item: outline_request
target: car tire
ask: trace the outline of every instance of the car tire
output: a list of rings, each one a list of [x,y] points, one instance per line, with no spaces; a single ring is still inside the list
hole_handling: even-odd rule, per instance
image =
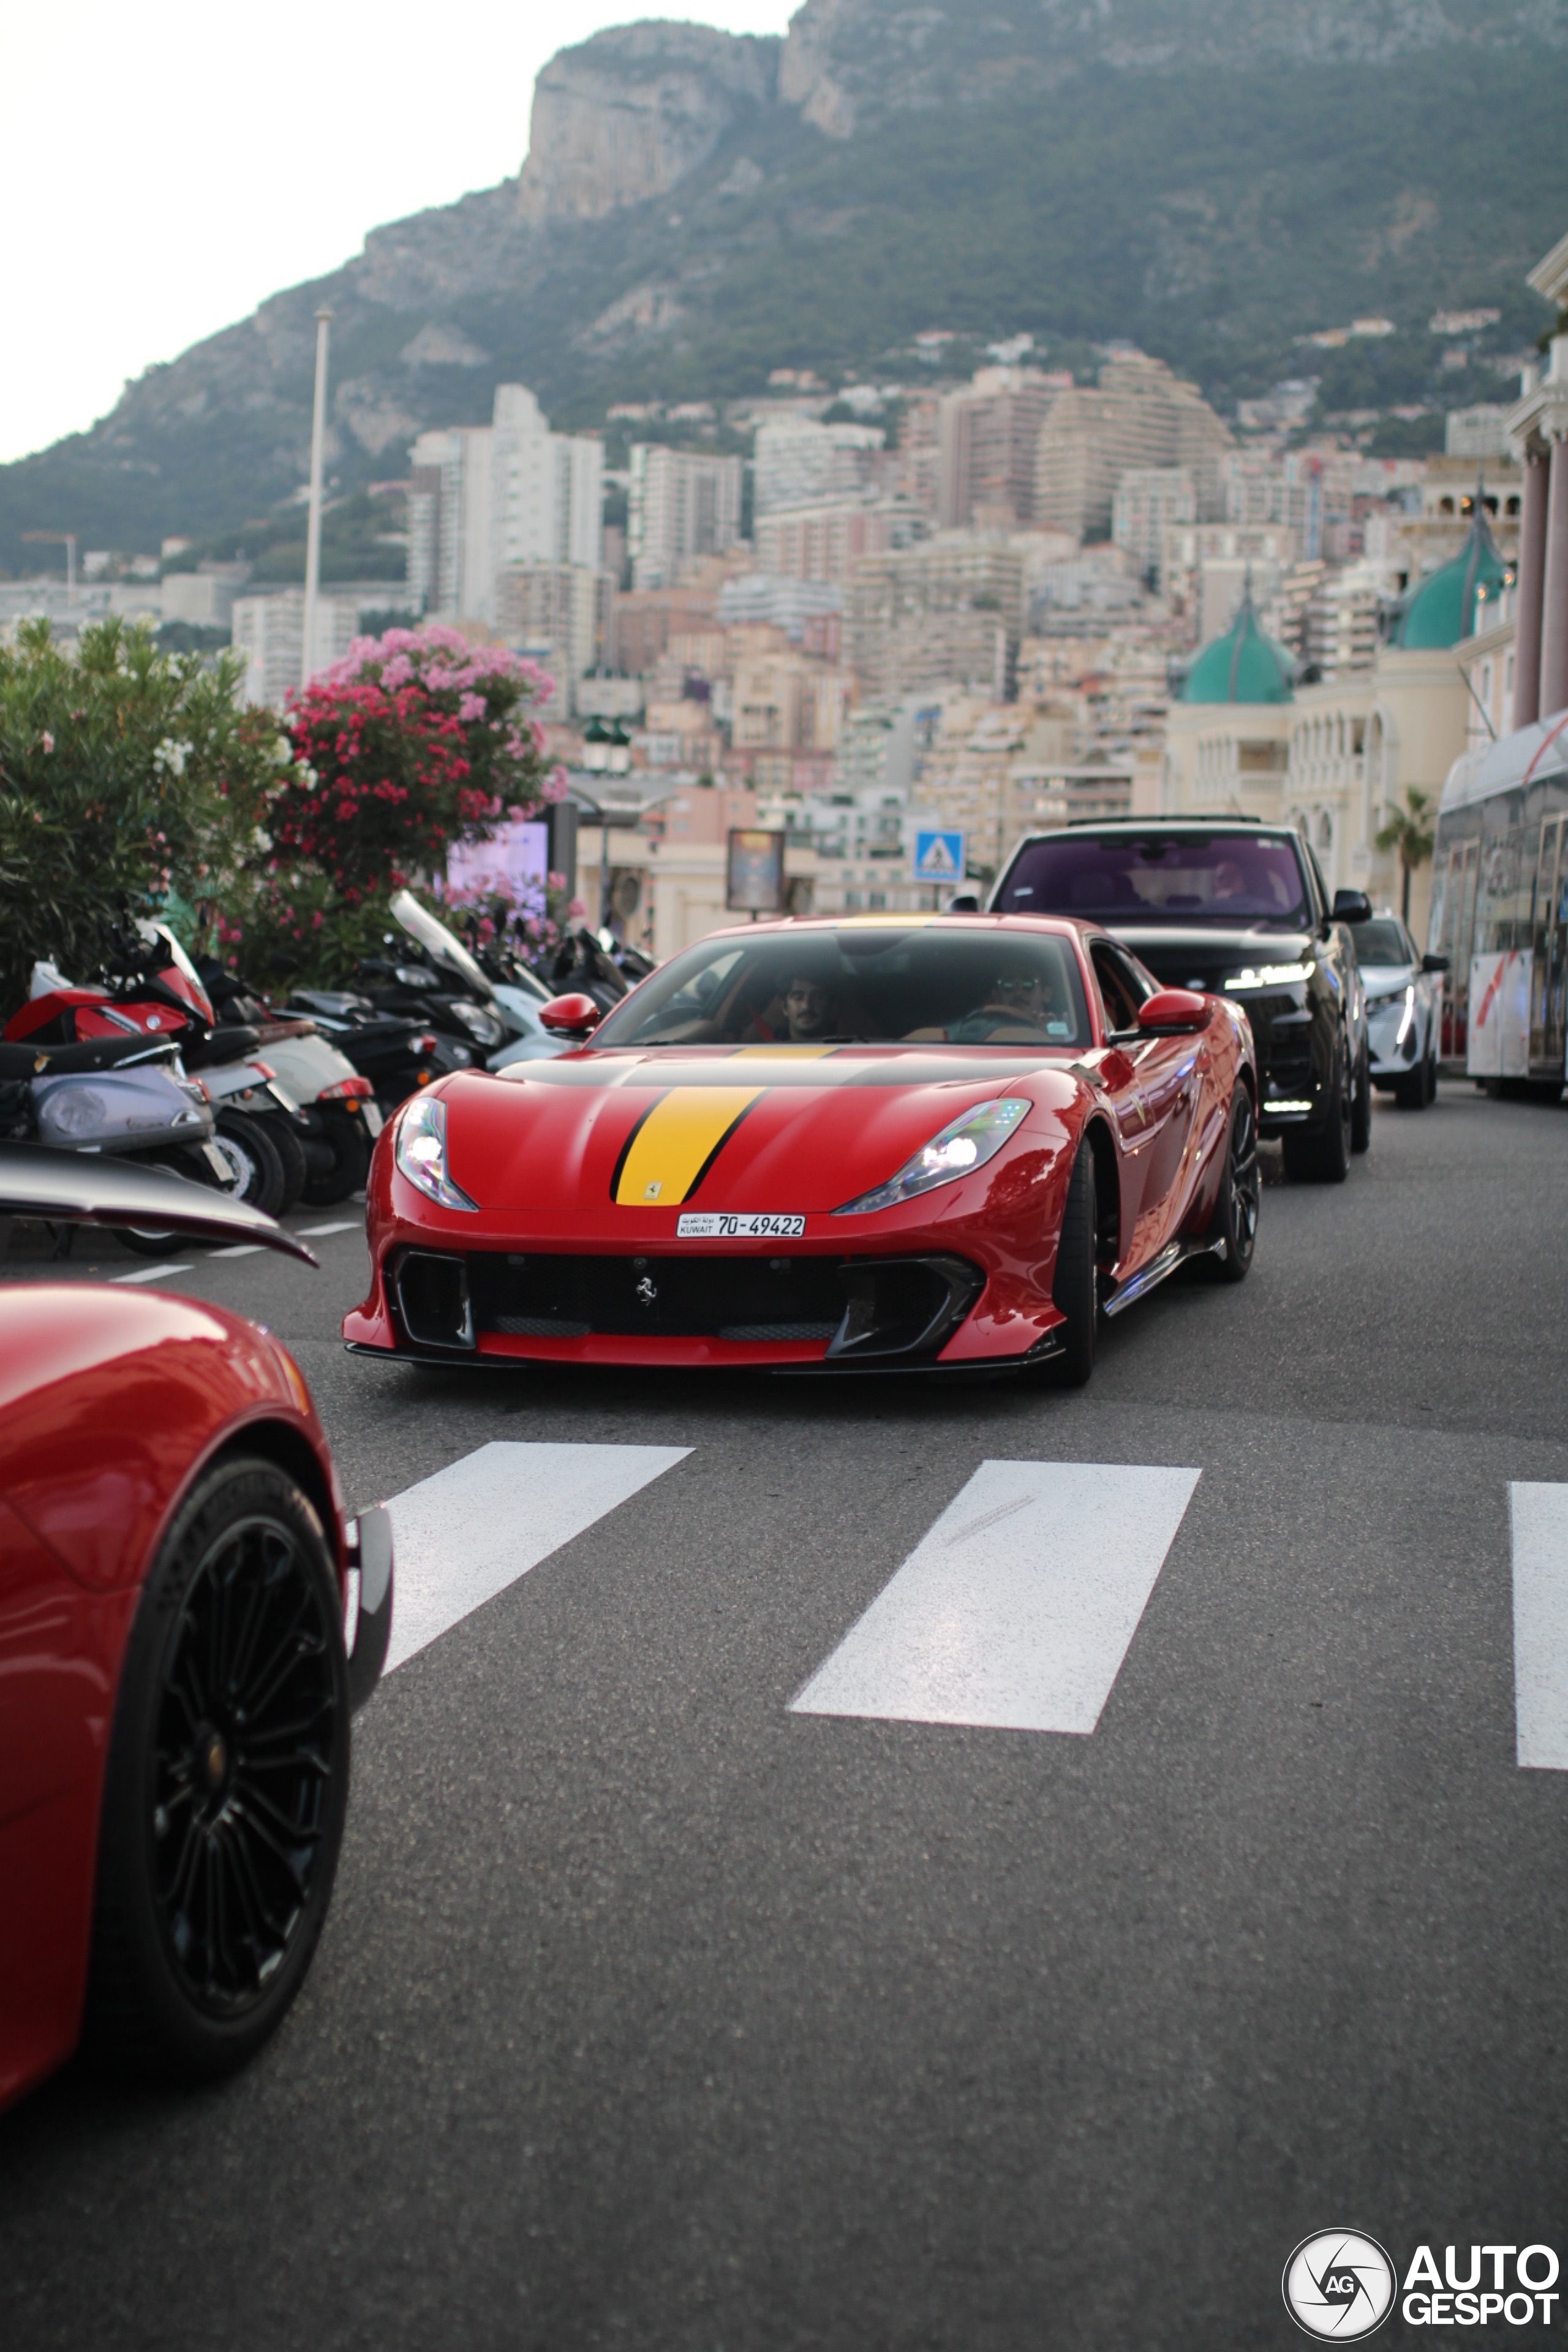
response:
[[[202,1475],[178,1509],[141,1593],[123,1662],[105,1774],[84,2037],[88,2049],[117,2071],[188,2079],[218,2077],[247,2061],[275,2030],[303,1983],[330,1903],[346,1810],[350,1753],[349,1692],[335,1567],[319,1515],[299,1485],[274,1463],[232,1456]]]
[[[1344,1182],[1350,1173],[1352,1121],[1350,1095],[1351,1080],[1348,1047],[1342,1036],[1337,1049],[1335,1073],[1321,1127],[1315,1132],[1286,1131],[1282,1139],[1285,1172],[1290,1180],[1331,1183]]]
[[[1351,1148],[1353,1154],[1362,1155],[1371,1149],[1373,1129],[1372,1111],[1372,1090],[1369,1050],[1364,1041],[1357,1062],[1352,1108],[1351,1130]]]
[[[1081,1142],[1072,1169],[1058,1237],[1051,1299],[1067,1318],[1060,1329],[1063,1345],[1053,1364],[1058,1385],[1073,1388],[1084,1386],[1090,1378],[1094,1364],[1099,1307],[1097,1258],[1098,1213],[1094,1150],[1087,1139]]]
[[[350,1113],[339,1108],[322,1106],[321,1112],[324,1139],[333,1152],[331,1168],[324,1173],[307,1176],[300,1197],[311,1208],[336,1205],[364,1187],[370,1168],[371,1142],[362,1113]]]
[[[1247,1087],[1238,1085],[1233,1101],[1219,1196],[1206,1236],[1210,1254],[1201,1262],[1210,1269],[1211,1279],[1235,1284],[1246,1279],[1255,1251],[1261,1188],[1256,1115]]]
[[[232,1197],[275,1217],[282,1210],[286,1188],[283,1160],[268,1128],[259,1120],[245,1113],[220,1108],[216,1117],[214,1143],[229,1163],[234,1178],[228,1189]]]
[[[1396,1105],[1401,1110],[1421,1110],[1427,1107],[1435,1092],[1435,1083],[1428,1060],[1425,1057],[1395,1082],[1394,1092]]]

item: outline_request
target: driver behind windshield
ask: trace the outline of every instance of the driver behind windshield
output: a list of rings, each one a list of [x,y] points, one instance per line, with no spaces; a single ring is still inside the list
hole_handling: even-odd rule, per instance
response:
[[[791,977],[783,998],[786,1034],[791,1043],[814,1043],[823,1038],[835,1028],[836,1016],[833,994],[821,980],[804,973]]]
[[[753,995],[750,1008],[742,1003],[742,1012],[751,1015],[743,1034],[749,1038],[769,1043],[817,1044],[842,1028],[836,992],[821,971],[797,966],[785,971],[780,985],[763,1006]]]

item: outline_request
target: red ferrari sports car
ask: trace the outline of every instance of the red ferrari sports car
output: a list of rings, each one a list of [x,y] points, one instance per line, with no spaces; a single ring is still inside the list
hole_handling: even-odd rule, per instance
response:
[[[357,1351],[447,1362],[529,1361],[812,1369],[1054,1365],[1069,1384],[1089,1376],[1099,1312],[1114,1315],[1197,1253],[1232,1281],[1247,1272],[1258,1207],[1254,1051],[1247,1016],[1220,997],[1160,987],[1128,951],[1092,924],[1018,917],[873,916],[755,925],[714,934],[661,966],[602,1020],[587,997],[557,998],[540,1017],[580,1043],[563,1057],[450,1076],[407,1103],[377,1146],[368,1195],[373,1288],[342,1331]]]
[[[245,2061],[277,2025],[307,1972],[330,1900],[348,1791],[350,1714],[374,1687],[387,1653],[393,1558],[385,1512],[345,1523],[331,1459],[302,1378],[286,1349],[262,1329],[200,1301],[132,1287],[43,1281],[0,1289],[0,2107],[68,2057],[83,2036],[112,2061],[140,2069],[212,2076]],[[221,1242],[256,1241],[315,1262],[302,1244],[252,1209],[173,1174],[89,1156],[0,1143],[0,1215],[154,1228]]]

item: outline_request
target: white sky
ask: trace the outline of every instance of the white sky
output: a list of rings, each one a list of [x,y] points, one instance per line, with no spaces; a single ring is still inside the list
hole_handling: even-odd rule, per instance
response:
[[[358,250],[369,228],[514,174],[526,153],[533,78],[553,51],[640,13],[600,0],[469,0],[440,10],[411,0],[248,0],[239,7],[216,0],[0,0],[0,463],[89,425],[114,404],[126,379],[249,312],[267,295],[333,268]],[[732,31],[783,32],[794,0],[700,0],[691,14]]]

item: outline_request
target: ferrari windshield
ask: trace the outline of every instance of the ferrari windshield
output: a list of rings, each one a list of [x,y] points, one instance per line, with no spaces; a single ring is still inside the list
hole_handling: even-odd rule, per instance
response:
[[[1266,925],[1308,929],[1311,924],[1301,867],[1291,842],[1276,836],[1206,829],[1191,835],[1118,833],[1058,835],[1027,844],[1020,853],[997,901],[1000,911],[1085,916],[1114,929],[1131,923]]]
[[[858,926],[714,937],[675,957],[609,1014],[595,1035],[595,1045],[830,1045],[851,1043],[913,1043],[1079,1048],[1092,1041],[1076,955],[1060,937],[1026,937],[940,922]]]

